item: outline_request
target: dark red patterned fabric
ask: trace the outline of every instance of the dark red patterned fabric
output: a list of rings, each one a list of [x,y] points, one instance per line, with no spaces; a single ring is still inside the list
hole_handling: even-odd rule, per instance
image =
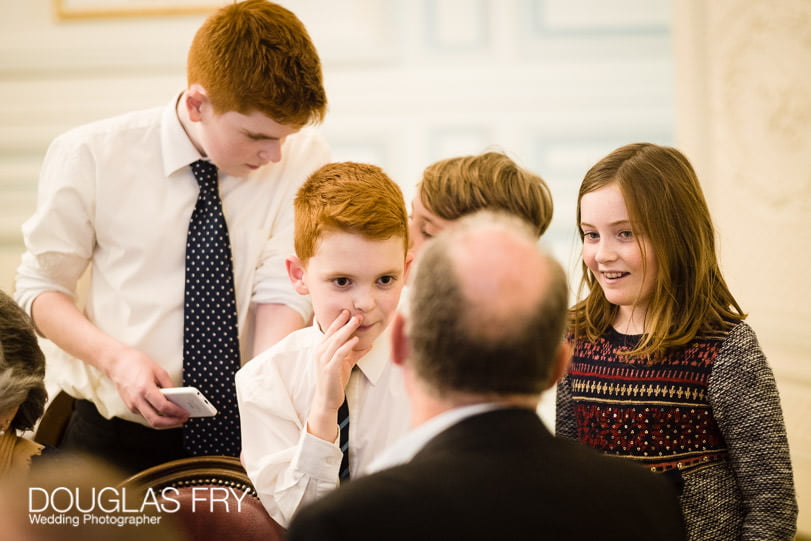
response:
[[[608,454],[622,455],[636,460],[657,471],[675,468],[684,470],[725,460],[726,445],[707,401],[707,388],[713,364],[721,344],[720,340],[693,341],[688,347],[669,353],[661,362],[650,364],[641,359],[620,358],[618,352],[632,350],[638,337],[630,337],[610,331],[595,343],[581,341],[574,345],[574,353],[569,373],[579,440]]]
[[[776,382],[752,327],[739,321],[722,340],[696,340],[680,350],[670,352],[661,364],[648,365],[645,361],[620,358],[616,353],[633,347],[640,337],[621,335],[610,329],[596,344],[580,343],[575,346],[575,357],[569,372],[557,385],[556,436],[584,440],[609,455],[625,457],[665,473],[682,487],[680,502],[689,541],[790,540],[794,538],[798,510],[789,449]]]

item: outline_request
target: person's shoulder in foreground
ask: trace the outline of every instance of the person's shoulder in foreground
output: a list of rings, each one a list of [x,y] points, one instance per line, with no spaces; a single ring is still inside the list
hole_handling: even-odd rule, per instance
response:
[[[415,458],[413,463],[397,466],[351,482],[313,504],[304,506],[294,518],[288,532],[288,541],[331,540],[432,540],[463,539],[636,540],[678,541],[686,539],[675,490],[666,480],[632,464],[603,456],[574,441],[558,439],[546,434],[555,444],[541,454],[529,456],[504,456],[502,460],[512,460],[510,473],[492,460],[487,463],[463,459],[458,452],[447,452],[444,459]],[[490,474],[476,473],[481,468],[488,465],[494,468]],[[512,479],[514,486],[504,487],[505,479]],[[491,413],[497,426],[504,420]],[[545,461],[545,467],[536,470],[533,465]],[[516,484],[525,485],[525,490],[516,489]]]

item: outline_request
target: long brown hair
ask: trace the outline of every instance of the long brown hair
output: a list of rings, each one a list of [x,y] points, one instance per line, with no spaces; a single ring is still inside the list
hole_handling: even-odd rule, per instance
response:
[[[718,264],[715,245],[715,232],[704,196],[697,177],[687,158],[676,149],[648,143],[635,143],[618,148],[598,162],[586,173],[578,194],[577,223],[579,229],[581,218],[580,201],[584,195],[613,183],[617,184],[622,192],[633,227],[648,238],[658,264],[654,290],[645,317],[646,334],[628,356],[648,357],[654,360],[669,349],[685,345],[697,337],[723,336],[733,324],[746,317],[725,283]],[[570,331],[593,342],[611,326],[618,312],[618,306],[608,302],[596,278],[583,263],[578,299],[582,299],[570,311]],[[582,297],[586,287],[589,293]],[[640,251],[645,249],[639,241]]]

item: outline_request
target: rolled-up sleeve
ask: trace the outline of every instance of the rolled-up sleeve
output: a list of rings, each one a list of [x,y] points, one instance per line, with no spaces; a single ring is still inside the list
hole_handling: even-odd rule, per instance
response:
[[[261,263],[256,272],[254,290],[252,299],[253,303],[270,303],[286,305],[299,313],[305,322],[309,321],[312,316],[312,309],[309,296],[300,295],[294,289],[287,274],[285,261],[287,257],[294,254],[293,239],[293,217],[291,212],[290,216],[282,216],[284,225],[279,227],[265,243],[260,259]],[[292,201],[289,206],[292,211]],[[280,212],[287,212],[286,209]]]
[[[76,283],[86,268],[92,256],[95,244],[95,234],[93,220],[95,205],[95,186],[93,160],[90,152],[80,146],[71,144],[65,138],[57,138],[50,146],[41,169],[36,212],[23,224],[22,229],[26,249],[16,275],[15,300],[30,313],[32,302],[42,293],[48,291],[59,291],[71,296],[75,294]]]
[[[286,305],[298,312],[306,322],[312,317],[312,309],[309,297],[297,294],[292,287],[286,272],[285,259],[295,253],[294,244],[294,209],[293,202],[299,188],[312,173],[332,159],[331,151],[325,140],[316,132],[307,130],[297,135],[297,144],[284,147],[288,155],[287,166],[279,175],[285,188],[281,190],[269,229],[255,273],[252,303],[273,303]]]

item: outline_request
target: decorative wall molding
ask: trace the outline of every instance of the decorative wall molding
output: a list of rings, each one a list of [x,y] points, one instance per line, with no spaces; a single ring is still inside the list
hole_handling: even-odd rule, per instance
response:
[[[526,8],[529,14],[528,21],[537,34],[572,34],[588,38],[602,35],[621,36],[625,37],[636,34],[658,34],[667,33],[670,26],[669,2],[665,0],[613,0],[609,2],[595,2],[591,0],[526,0]]]
[[[718,231],[722,270],[733,293],[747,312],[778,383],[791,450],[800,512],[797,525],[800,534],[811,535],[811,431],[808,420],[811,409],[811,333],[811,295],[807,275],[811,235],[811,70],[811,4],[805,0],[785,0],[769,3],[733,0],[681,0],[674,4],[674,36],[678,97],[676,141],[697,157],[696,163]]]
[[[721,2],[717,11],[717,24],[724,26],[724,32],[719,34],[716,63],[723,68],[719,75],[719,88],[716,94],[720,130],[727,136],[720,143],[732,172],[738,180],[741,188],[748,190],[752,199],[766,206],[762,210],[776,217],[811,212],[811,76],[808,68],[811,64],[811,2],[781,2],[778,9],[766,3],[753,3],[743,10],[738,2]]]
[[[183,15],[208,13],[225,4],[226,0],[139,0],[134,2],[130,0],[53,0],[57,17],[61,19],[90,19],[124,17],[149,17]]]

